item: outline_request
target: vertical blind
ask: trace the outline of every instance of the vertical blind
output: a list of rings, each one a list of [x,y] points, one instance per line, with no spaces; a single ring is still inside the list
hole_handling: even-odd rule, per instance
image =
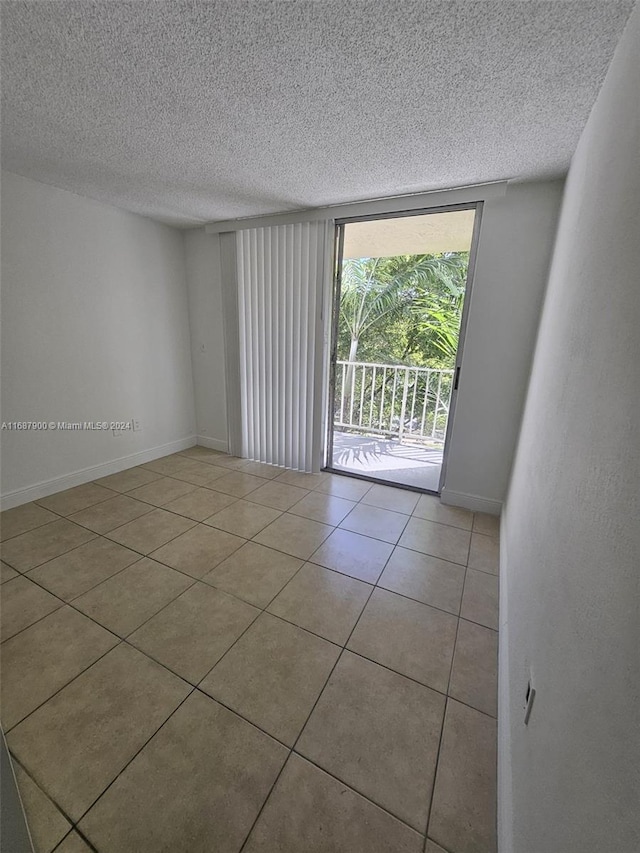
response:
[[[241,455],[247,458],[306,472],[319,471],[321,447],[323,352],[323,301],[326,280],[330,270],[329,257],[331,228],[327,220],[241,230],[237,232],[237,269],[240,371]]]

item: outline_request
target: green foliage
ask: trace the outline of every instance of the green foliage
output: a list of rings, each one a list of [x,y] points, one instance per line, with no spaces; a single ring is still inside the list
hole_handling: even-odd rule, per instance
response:
[[[343,264],[338,339],[338,359],[448,368],[453,367],[457,345],[469,254],[458,252],[439,255],[420,255],[377,258],[347,259]]]

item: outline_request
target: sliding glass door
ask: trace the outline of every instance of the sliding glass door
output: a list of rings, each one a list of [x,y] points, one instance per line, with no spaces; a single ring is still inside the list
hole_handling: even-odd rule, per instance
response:
[[[461,376],[462,345],[481,203],[382,216],[346,219],[336,223],[336,268],[333,306],[327,451],[326,465],[332,470],[439,493],[443,483],[453,411]]]

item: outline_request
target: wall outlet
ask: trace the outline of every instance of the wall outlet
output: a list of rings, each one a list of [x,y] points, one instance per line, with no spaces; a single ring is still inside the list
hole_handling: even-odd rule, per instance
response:
[[[531,683],[531,679],[529,679],[527,686],[525,697],[525,704],[524,711],[525,709],[524,724],[526,725],[528,724],[531,713],[536,692]]]
[[[143,430],[142,429],[142,427],[141,420],[137,419],[132,419],[133,430],[134,432]]]

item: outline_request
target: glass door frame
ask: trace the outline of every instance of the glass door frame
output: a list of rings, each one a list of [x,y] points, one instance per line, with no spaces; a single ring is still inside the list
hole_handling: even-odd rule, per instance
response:
[[[324,447],[324,470],[401,488],[433,494],[440,494],[444,486],[456,405],[462,370],[462,361],[472,288],[475,271],[484,201],[475,201],[449,205],[445,205],[385,213],[378,213],[354,217],[336,218],[335,227],[332,291],[332,304],[328,372],[328,398],[325,409],[327,416]],[[454,371],[454,381],[447,419],[439,483],[437,492],[368,475],[332,468],[333,458],[335,406],[335,393],[338,335],[342,278],[345,226],[354,223],[462,211],[475,210],[467,272]]]

